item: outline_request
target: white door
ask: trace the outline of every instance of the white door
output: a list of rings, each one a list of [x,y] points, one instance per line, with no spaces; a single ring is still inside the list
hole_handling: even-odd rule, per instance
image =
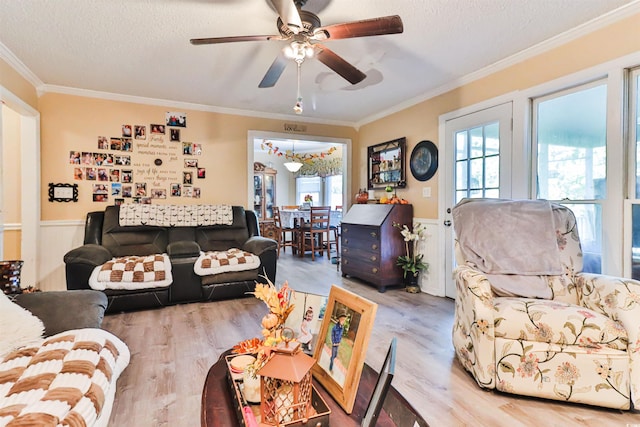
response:
[[[455,298],[455,285],[451,273],[455,265],[453,246],[454,232],[452,225],[451,208],[463,198],[511,198],[511,157],[512,135],[512,103],[506,103],[494,107],[448,119],[445,123],[445,142],[443,163],[444,179],[445,270],[445,296]]]

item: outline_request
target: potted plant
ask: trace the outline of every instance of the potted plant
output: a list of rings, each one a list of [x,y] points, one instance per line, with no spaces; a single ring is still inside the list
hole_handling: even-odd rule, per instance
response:
[[[405,280],[406,291],[417,294],[420,290],[418,283],[419,276],[422,271],[428,270],[429,264],[423,261],[423,254],[418,254],[417,246],[419,241],[426,239],[426,229],[421,223],[413,227],[413,231],[409,230],[408,226],[403,224],[393,223],[394,227],[399,228],[405,242],[405,255],[399,256],[397,260],[397,265],[403,269],[403,276]]]

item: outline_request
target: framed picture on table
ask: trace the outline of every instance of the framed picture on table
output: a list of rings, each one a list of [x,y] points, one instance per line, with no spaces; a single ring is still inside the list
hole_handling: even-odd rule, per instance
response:
[[[333,285],[330,291],[327,304],[314,353],[316,363],[313,367],[313,376],[328,392],[341,407],[348,413],[352,412],[363,367],[368,344],[377,308],[376,304],[358,295]]]
[[[361,424],[361,427],[375,427],[387,393],[390,387],[394,372],[395,366],[396,344],[397,340],[394,336],[391,343],[382,366],[371,398]]]
[[[309,355],[313,356],[318,340],[320,328],[325,315],[328,299],[327,295],[321,295],[297,291],[291,296],[295,307],[288,317],[285,323],[285,327],[291,328],[294,333],[294,337],[301,345],[303,351]]]

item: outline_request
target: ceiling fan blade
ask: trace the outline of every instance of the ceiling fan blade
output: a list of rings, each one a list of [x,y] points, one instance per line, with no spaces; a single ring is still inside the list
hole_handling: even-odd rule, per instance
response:
[[[293,0],[269,0],[274,7],[278,13],[283,23],[286,25],[296,34],[303,28],[303,26],[298,9],[295,5]]]
[[[280,40],[283,38],[281,36],[271,35],[258,35],[254,36],[240,36],[222,37],[202,38],[190,39],[190,43],[194,45],[219,44],[221,43],[238,42],[254,41],[273,40]]]
[[[316,35],[320,35],[319,39],[340,39],[381,35],[403,33],[403,24],[401,18],[397,15],[389,16],[332,25],[319,28],[315,30]]]
[[[357,84],[366,78],[366,74],[355,67],[331,50],[319,44],[315,44],[315,47],[319,49],[316,55],[318,60],[341,76],[352,84]]]
[[[259,85],[259,88],[264,88],[273,87],[276,83],[280,77],[289,61],[285,55],[283,50],[276,58],[267,71],[265,75]]]

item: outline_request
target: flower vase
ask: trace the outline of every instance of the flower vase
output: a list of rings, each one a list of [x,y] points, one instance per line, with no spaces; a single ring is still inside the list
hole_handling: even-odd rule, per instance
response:
[[[409,271],[404,278],[405,290],[410,293],[418,293],[422,291],[419,285],[419,278],[420,274],[417,271],[414,275]]]

